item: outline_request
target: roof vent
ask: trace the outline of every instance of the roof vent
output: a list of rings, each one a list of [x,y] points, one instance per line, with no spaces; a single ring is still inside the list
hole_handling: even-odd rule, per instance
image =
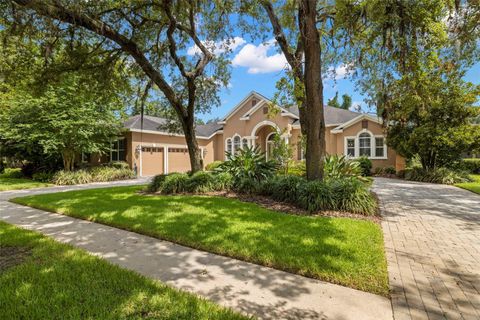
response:
[[[252,107],[256,105],[257,104],[257,100],[255,99],[253,99],[252,102]]]

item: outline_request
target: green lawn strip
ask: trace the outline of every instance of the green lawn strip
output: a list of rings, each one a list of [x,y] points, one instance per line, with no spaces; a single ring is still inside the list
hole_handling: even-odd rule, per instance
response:
[[[20,178],[11,178],[1,177],[0,175],[0,191],[16,190],[21,189],[27,189],[45,187],[51,186],[51,184],[36,181],[30,180],[32,179]]]
[[[475,181],[473,182],[461,183],[455,185],[461,188],[469,190],[475,193],[480,194],[480,175],[471,175],[471,178]]]
[[[114,265],[102,259],[89,254],[84,251],[58,242],[34,232],[25,230],[0,222],[0,250],[10,247],[31,248],[30,254],[19,264],[3,270],[0,267],[0,312],[2,319],[148,319],[247,319],[229,310],[190,294],[173,289],[160,283]]]
[[[13,202],[125,229],[222,255],[231,257],[304,275],[378,294],[387,295],[388,291],[386,260],[384,255],[383,238],[380,226],[372,222],[345,218],[310,217],[289,215],[265,209],[255,204],[221,197],[180,195],[176,196],[144,195],[137,193],[143,187],[129,186],[68,192],[16,198]]]

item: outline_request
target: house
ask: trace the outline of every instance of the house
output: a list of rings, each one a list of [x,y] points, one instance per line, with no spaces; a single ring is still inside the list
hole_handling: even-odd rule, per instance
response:
[[[257,92],[251,92],[226,115],[221,122],[196,126],[196,136],[205,164],[218,160],[225,160],[226,151],[232,152],[247,146],[258,146],[268,158],[272,151],[273,133],[278,132],[285,141],[294,148],[294,160],[302,160],[304,156],[300,141],[300,128],[298,107],[285,108],[277,107],[277,112],[271,113],[271,101]],[[141,176],[147,176],[164,173],[190,171],[189,155],[183,135],[167,133],[163,128],[166,120],[145,115],[142,130],[140,116],[134,116],[125,122],[126,135],[115,142],[111,151],[110,161],[123,160],[128,162],[132,168],[136,168]],[[380,119],[371,115],[325,106],[326,140],[326,150],[328,154],[347,155],[352,158],[366,156],[371,159],[374,167],[394,167],[398,170],[404,169],[404,159],[396,154],[394,150],[386,146],[384,132]]]

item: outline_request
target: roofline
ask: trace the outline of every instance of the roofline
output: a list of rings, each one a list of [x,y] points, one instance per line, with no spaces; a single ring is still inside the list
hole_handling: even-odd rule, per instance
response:
[[[381,118],[377,117],[374,117],[368,114],[360,114],[360,115],[342,124],[331,130],[331,133],[339,133],[343,132],[343,130],[351,126],[361,120],[367,119],[377,123],[382,124]]]
[[[171,136],[184,137],[185,139],[185,135],[183,134],[178,134],[166,132],[150,130],[143,130],[130,128],[126,128],[128,132],[129,131],[132,132],[156,134],[160,135]],[[218,132],[216,132],[209,137],[203,136],[196,136],[197,139],[201,139],[208,140],[216,134]]]
[[[265,100],[269,101],[269,99],[268,99],[262,95],[254,91],[251,91],[250,93],[246,95],[244,99],[241,100],[238,104],[234,106],[228,114],[223,118],[221,122],[218,123],[224,122],[227,120],[237,112],[243,104],[244,103],[252,96],[255,96],[261,100]]]

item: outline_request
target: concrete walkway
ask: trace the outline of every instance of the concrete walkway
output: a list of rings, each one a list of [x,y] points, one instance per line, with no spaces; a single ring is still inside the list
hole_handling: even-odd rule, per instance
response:
[[[166,283],[174,287],[192,292],[239,311],[263,319],[330,319],[334,320],[393,319],[390,301],[383,297],[328,283],[196,250],[153,238],[99,224],[34,209],[7,202],[8,198],[25,195],[52,192],[58,189],[38,190],[34,190],[0,193],[0,220],[28,229],[38,231],[57,240],[81,248],[121,266]],[[76,186],[72,189],[90,188],[90,186]]]
[[[395,319],[480,319],[480,196],[466,190],[451,186],[409,182],[401,180],[377,178],[374,184],[374,190],[380,198],[382,214],[384,215],[383,227],[388,264],[389,280],[392,292],[392,302]]]

